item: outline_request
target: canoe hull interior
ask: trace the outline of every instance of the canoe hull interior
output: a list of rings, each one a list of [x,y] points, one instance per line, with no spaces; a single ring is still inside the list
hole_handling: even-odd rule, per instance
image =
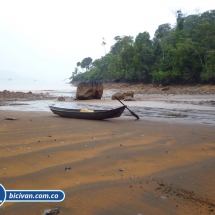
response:
[[[109,110],[94,110],[94,112],[80,112],[80,109],[73,109],[61,108],[53,106],[49,106],[51,111],[55,114],[60,116],[62,117],[71,118],[84,119],[99,120],[111,118],[120,117],[123,112],[125,108],[125,106],[120,107],[115,109]]]

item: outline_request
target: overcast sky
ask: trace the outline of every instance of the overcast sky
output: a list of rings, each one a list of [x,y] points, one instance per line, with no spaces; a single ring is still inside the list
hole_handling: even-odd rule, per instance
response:
[[[16,72],[16,73],[37,78],[62,79],[70,77],[77,63],[86,57],[90,57],[94,60],[105,55],[104,49],[101,44],[103,36],[106,41],[106,51],[108,52],[110,47],[114,42],[113,38],[116,36],[130,35],[135,37],[138,33],[146,31],[153,37],[155,31],[160,24],[167,23],[175,24],[175,17],[174,12],[180,9],[187,14],[200,13],[211,9],[215,9],[215,4],[213,0],[114,0],[0,0],[0,76],[3,70]]]

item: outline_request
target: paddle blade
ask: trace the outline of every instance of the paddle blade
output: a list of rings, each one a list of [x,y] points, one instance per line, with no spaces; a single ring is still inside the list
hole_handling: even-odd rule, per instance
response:
[[[115,96],[116,99],[129,110],[132,115],[138,119],[139,119],[139,116],[137,115],[132,111],[121,101],[119,100],[121,99],[119,99]]]
[[[139,119],[139,116],[129,109],[129,110],[132,115],[138,119]]]

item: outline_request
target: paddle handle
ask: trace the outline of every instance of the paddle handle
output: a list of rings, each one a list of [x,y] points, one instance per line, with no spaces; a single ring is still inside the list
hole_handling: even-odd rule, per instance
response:
[[[129,110],[132,115],[138,119],[139,119],[139,116],[137,115],[132,111],[122,102],[121,103],[121,99],[120,101],[116,96],[114,97],[124,106]]]

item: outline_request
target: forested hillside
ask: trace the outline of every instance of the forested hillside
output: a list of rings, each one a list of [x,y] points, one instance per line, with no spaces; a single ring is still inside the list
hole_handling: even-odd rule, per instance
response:
[[[73,81],[86,80],[124,81],[132,82],[131,81],[146,83],[177,84],[210,83],[215,83],[215,10],[211,10],[200,14],[186,16],[179,10],[177,13],[176,24],[173,28],[169,23],[159,25],[152,40],[148,32],[139,33],[135,38],[128,36],[115,36],[115,42],[111,48],[110,52],[103,57],[90,62],[90,65],[86,65],[87,72],[78,75],[78,66],[75,70],[73,77]]]

